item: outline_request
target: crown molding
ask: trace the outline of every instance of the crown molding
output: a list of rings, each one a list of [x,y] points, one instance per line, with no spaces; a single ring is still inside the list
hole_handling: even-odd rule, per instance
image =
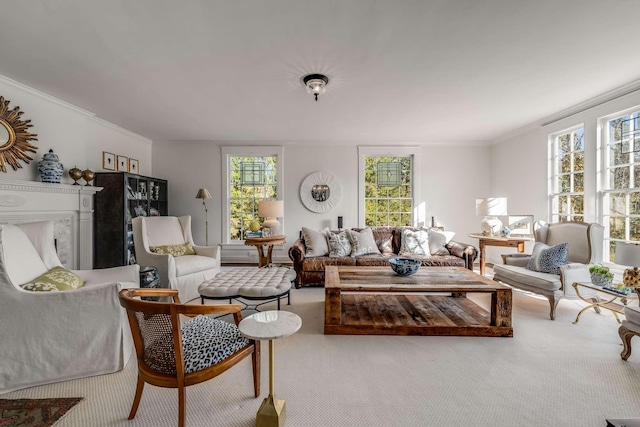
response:
[[[86,117],[91,117],[96,115],[91,112],[59,99],[45,93],[39,90],[35,89],[11,79],[4,76],[0,75],[0,85],[25,92],[29,94],[72,111]]]
[[[153,140],[123,128],[110,122],[104,120],[96,116],[92,116],[90,120],[112,129],[120,132],[126,135],[137,139],[149,145],[153,144]]]
[[[640,90],[640,80],[636,80],[613,90],[592,98],[531,123],[522,127],[516,129],[492,140],[491,145],[495,145],[520,135],[549,125],[577,114],[583,112],[637,91]]]

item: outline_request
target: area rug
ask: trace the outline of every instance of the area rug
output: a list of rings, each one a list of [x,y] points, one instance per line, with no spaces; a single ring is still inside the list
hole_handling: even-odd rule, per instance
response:
[[[0,427],[48,427],[52,426],[70,410],[74,406],[83,398],[51,398],[49,399],[0,399]]]

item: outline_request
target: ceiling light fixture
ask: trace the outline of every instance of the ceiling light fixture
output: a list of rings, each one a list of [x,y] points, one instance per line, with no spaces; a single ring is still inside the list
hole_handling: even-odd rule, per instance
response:
[[[318,99],[318,95],[324,93],[327,85],[329,81],[328,77],[321,74],[310,74],[302,78],[306,88],[307,92],[314,95],[316,102]]]

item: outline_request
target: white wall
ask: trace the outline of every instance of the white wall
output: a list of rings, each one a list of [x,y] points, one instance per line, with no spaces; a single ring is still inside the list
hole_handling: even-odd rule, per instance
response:
[[[501,141],[491,147],[491,162],[492,166],[491,185],[492,194],[508,197],[508,213],[515,215],[534,215],[536,220],[549,220],[548,191],[548,135],[583,123],[585,132],[585,221],[603,223],[599,211],[597,193],[599,186],[596,170],[598,161],[596,147],[600,138],[598,123],[598,118],[640,105],[640,89],[628,94],[583,110],[544,126],[540,125],[532,126],[526,131]],[[504,248],[487,248],[487,262],[502,263],[499,254],[506,253]],[[526,251],[530,252],[533,244],[527,242]]]
[[[4,178],[31,181],[40,181],[36,163],[52,148],[64,166],[64,171],[61,183],[74,183],[68,176],[68,170],[75,166],[83,170],[87,168],[97,172],[102,170],[102,150],[134,158],[139,160],[141,173],[146,174],[151,172],[151,140],[142,137],[94,117],[91,113],[0,75],[0,94],[10,101],[9,108],[12,109],[18,105],[23,113],[21,120],[30,119],[33,126],[29,131],[38,135],[38,140],[32,143],[38,147],[37,153],[26,153],[34,159],[28,164],[22,162],[22,168],[15,171],[10,167],[6,174],[0,173],[0,180]]]
[[[345,229],[358,226],[358,152],[356,144],[342,145],[309,145],[270,141],[269,145],[284,145],[283,157],[285,216],[282,222],[287,241],[285,246],[274,251],[274,260],[288,261],[287,249],[297,238],[302,226],[319,229],[324,227],[337,228],[337,216],[343,216]],[[479,230],[479,219],[475,215],[475,198],[486,195],[490,187],[490,147],[465,147],[421,146],[422,166],[419,171],[421,179],[421,192],[416,203],[425,203],[426,217],[436,216],[438,223],[446,228],[457,232],[455,240],[476,244],[467,234]],[[153,175],[169,180],[169,215],[192,215],[192,227],[195,243],[204,244],[205,225],[204,210],[201,200],[195,199],[196,191],[202,187],[208,188],[214,198],[207,202],[209,213],[209,244],[218,244],[222,241],[221,228],[223,200],[220,147],[234,144],[227,142],[153,142]],[[300,186],[305,177],[316,171],[322,171],[333,175],[342,187],[342,197],[335,208],[324,214],[313,213],[305,208],[300,199],[299,192]],[[223,249],[223,262],[256,262],[256,248],[241,246],[235,249],[227,245]]]

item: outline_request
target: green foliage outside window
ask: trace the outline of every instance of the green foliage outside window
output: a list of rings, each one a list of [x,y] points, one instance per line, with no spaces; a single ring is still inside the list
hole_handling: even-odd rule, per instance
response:
[[[575,221],[584,221],[584,129],[579,129],[557,136],[554,140],[554,190],[552,196],[552,205],[553,219],[558,222]]]
[[[375,156],[365,157],[365,226],[391,226],[412,225],[413,221],[412,169],[412,157]],[[396,163],[400,164],[400,181],[398,186],[378,185],[377,180],[378,162]]]
[[[261,222],[265,219],[258,217],[258,202],[267,199],[277,199],[277,156],[271,156],[256,157],[250,156],[232,156],[229,158],[230,188],[230,241],[238,241],[244,239],[244,234],[248,229],[249,223],[255,219]],[[255,166],[255,164],[264,164],[264,181],[256,180],[253,182],[262,182],[261,184],[253,185],[242,185],[242,163],[247,164],[252,164],[252,169],[262,169]]]

